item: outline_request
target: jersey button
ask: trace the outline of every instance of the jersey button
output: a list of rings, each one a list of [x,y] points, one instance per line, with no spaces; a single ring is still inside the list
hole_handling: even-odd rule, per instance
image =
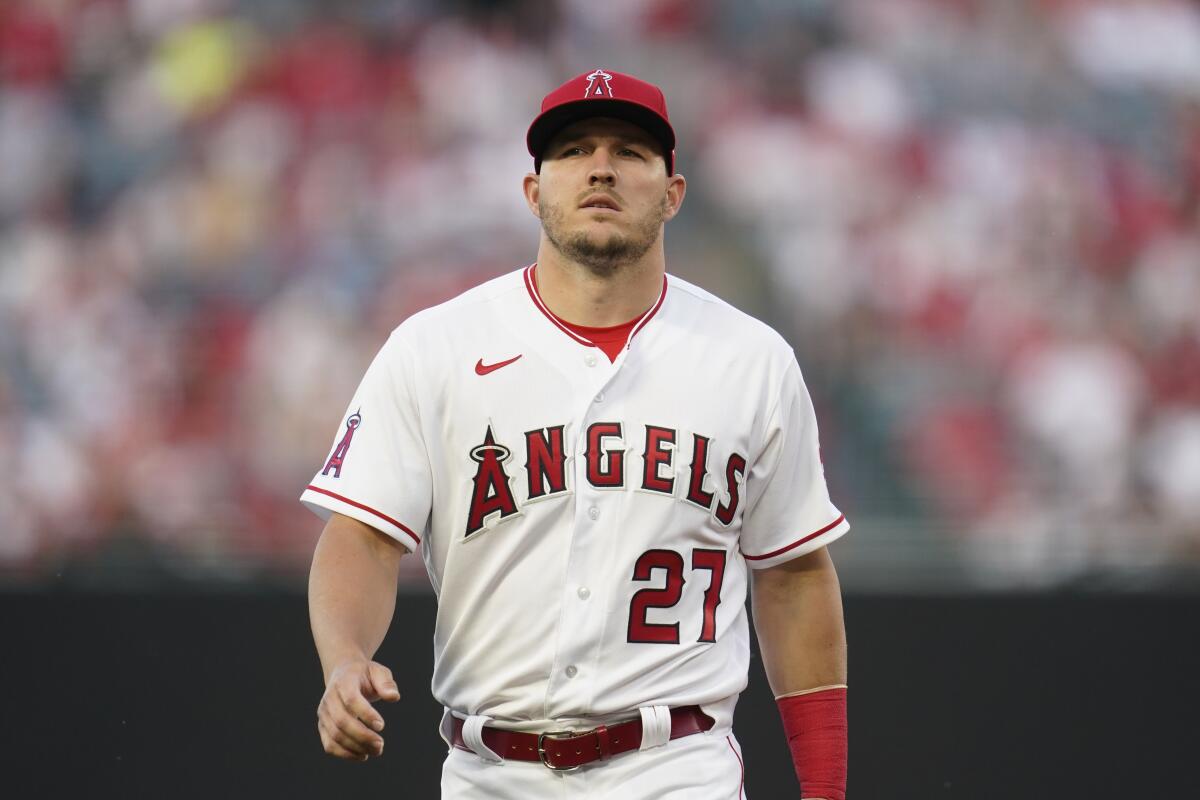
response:
[[[571,665],[565,668],[565,673],[568,678],[573,678],[577,675],[578,671],[575,665]]]
[[[590,590],[586,587],[581,586],[577,589],[577,593],[578,597],[582,600],[586,600],[590,595]]]
[[[588,509],[588,515],[591,520],[596,520],[600,517],[600,511],[597,506],[593,506]]]
[[[600,403],[604,401],[605,396],[603,392],[597,394],[594,398],[594,403]]]
[[[594,367],[597,362],[596,356],[592,354],[588,354],[584,359],[585,363],[588,367]]]

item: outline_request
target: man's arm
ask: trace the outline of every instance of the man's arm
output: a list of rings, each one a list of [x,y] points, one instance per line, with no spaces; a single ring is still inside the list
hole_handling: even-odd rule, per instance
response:
[[[776,697],[829,685],[845,685],[847,678],[846,640],[839,581],[831,558],[824,547],[774,567],[754,571],[752,594],[755,627],[769,683]]]
[[[374,700],[397,701],[401,697],[389,669],[371,660],[386,634],[394,612],[399,562],[406,549],[392,538],[355,519],[334,512],[326,524],[315,551],[309,579],[309,605],[311,626],[327,686],[318,708],[318,728],[325,751],[341,758],[364,761],[370,756],[383,754],[383,718],[370,704]]]
[[[811,553],[753,573],[752,597],[755,627],[769,683],[778,701],[804,798],[844,799],[846,759],[845,690],[847,675],[846,640],[839,581],[832,561],[825,547]]]

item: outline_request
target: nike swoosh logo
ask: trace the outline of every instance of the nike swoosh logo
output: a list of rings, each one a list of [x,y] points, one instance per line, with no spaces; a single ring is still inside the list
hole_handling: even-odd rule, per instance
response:
[[[475,366],[475,370],[476,374],[482,376],[513,363],[521,358],[524,354],[520,354],[515,357],[504,361],[489,365],[485,365],[480,358]]]

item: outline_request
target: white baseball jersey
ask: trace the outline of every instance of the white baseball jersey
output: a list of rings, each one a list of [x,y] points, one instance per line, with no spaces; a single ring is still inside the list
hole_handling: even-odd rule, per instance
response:
[[[300,499],[323,518],[333,511],[361,520],[421,554],[438,597],[432,689],[437,701],[461,715],[487,715],[499,727],[540,730],[621,720],[649,705],[702,705],[721,728],[730,726],[736,697],[746,686],[749,648],[746,600],[749,568],[769,567],[824,546],[847,532],[849,525],[827,495],[812,406],[791,348],[772,329],[685,281],[668,275],[656,303],[637,324],[615,363],[553,316],[539,298],[532,266],[504,275],[408,319],[394,331],[365,374],[336,436],[332,454]]]

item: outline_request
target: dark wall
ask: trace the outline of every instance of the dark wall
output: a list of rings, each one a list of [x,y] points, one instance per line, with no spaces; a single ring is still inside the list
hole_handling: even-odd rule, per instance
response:
[[[366,765],[339,762],[322,755],[314,725],[321,680],[302,595],[190,592],[143,595],[0,594],[4,730],[2,791],[8,797],[277,797],[436,798],[443,746],[435,731],[440,712],[428,695],[433,609],[430,596],[400,597],[395,625],[378,659],[393,667],[405,699],[387,708],[386,756]],[[903,798],[1194,798],[1194,779],[1183,748],[1191,745],[1200,698],[1196,637],[1200,597],[1082,596],[902,598],[854,596],[845,601],[851,658],[850,797],[860,800]],[[774,706],[757,658],[734,725],[746,755],[748,797],[760,800],[798,796]]]

